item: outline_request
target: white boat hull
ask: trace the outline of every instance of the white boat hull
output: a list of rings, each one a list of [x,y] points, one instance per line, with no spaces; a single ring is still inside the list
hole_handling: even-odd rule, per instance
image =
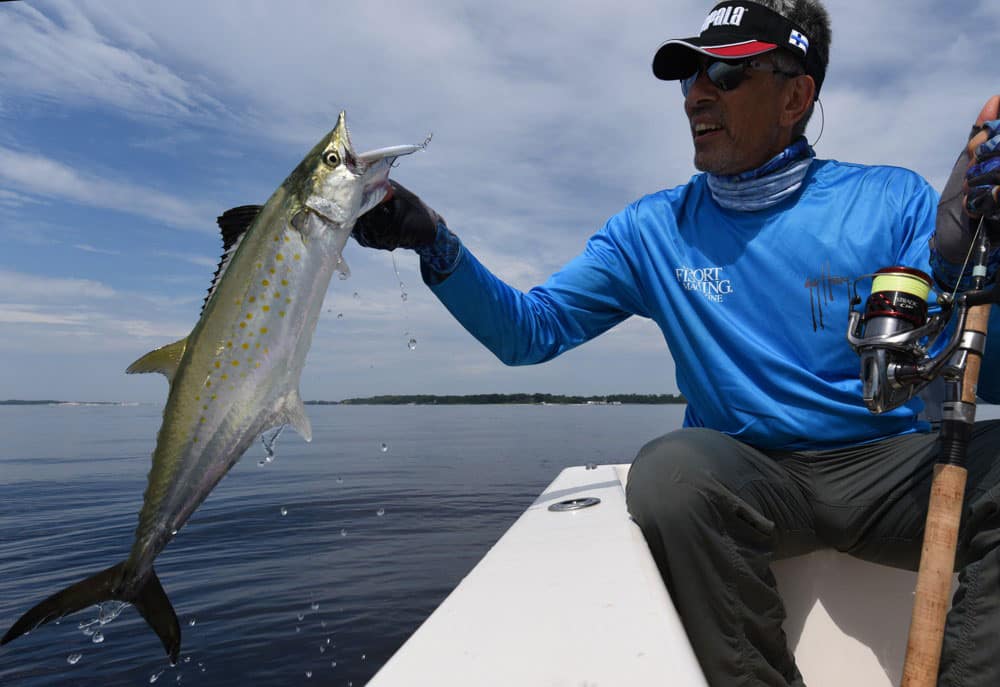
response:
[[[639,529],[627,516],[624,493],[628,464],[566,468],[369,683],[370,687],[530,686],[549,687],[706,687],[705,681]],[[899,684],[916,574],[855,560],[831,550],[776,563],[773,568],[789,614],[784,628],[808,687],[886,687]],[[586,497],[601,499],[599,505],[554,513],[549,506]]]

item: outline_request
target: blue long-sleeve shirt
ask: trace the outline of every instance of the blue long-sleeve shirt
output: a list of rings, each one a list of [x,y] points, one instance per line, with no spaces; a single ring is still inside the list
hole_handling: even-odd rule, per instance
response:
[[[938,194],[918,175],[902,168],[865,166],[815,159],[798,193],[767,210],[748,212],[726,210],[713,201],[704,175],[697,175],[686,185],[645,196],[613,217],[588,242],[584,251],[545,283],[524,294],[500,281],[464,248],[451,275],[438,283],[427,280],[431,289],[461,324],[505,363],[515,365],[544,362],[596,336],[634,314],[656,321],[676,364],[677,386],[688,402],[684,425],[713,428],[764,449],[824,449],[929,429],[918,417],[923,404],[918,398],[886,414],[874,416],[862,405],[859,360],[845,340],[850,285],[854,278],[889,265],[905,265],[928,271],[928,241],[934,229]],[[1000,355],[1000,342],[987,350],[987,361]],[[985,379],[980,394],[992,387]]]

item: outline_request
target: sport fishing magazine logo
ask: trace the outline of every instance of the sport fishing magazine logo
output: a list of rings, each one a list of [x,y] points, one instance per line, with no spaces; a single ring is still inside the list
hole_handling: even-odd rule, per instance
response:
[[[682,267],[675,270],[676,278],[683,288],[689,291],[697,291],[704,295],[709,301],[722,303],[726,295],[731,294],[733,290],[731,280],[723,277],[723,267],[712,267],[696,268]]]

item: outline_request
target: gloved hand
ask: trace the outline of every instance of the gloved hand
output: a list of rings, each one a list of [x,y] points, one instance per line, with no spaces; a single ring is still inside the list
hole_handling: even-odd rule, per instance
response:
[[[434,243],[437,233],[437,224],[444,221],[437,213],[422,202],[419,197],[397,182],[389,180],[393,192],[388,199],[360,217],[356,221],[352,234],[359,244],[363,246],[391,251],[399,247],[415,249],[429,247]]]
[[[965,196],[964,205],[966,211],[972,219],[978,222],[980,217],[984,218],[988,223],[1000,220],[1000,118],[987,121],[978,122],[969,144],[970,164],[966,172],[964,190]],[[996,104],[991,101],[980,116],[998,115]],[[995,105],[990,112],[990,104]]]

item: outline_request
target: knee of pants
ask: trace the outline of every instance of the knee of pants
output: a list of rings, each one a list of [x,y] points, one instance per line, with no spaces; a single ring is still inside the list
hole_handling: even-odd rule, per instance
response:
[[[712,430],[694,429],[682,429],[651,441],[640,450],[630,469],[626,491],[629,512],[640,525],[654,520],[662,527],[672,523],[679,524],[704,515],[709,505],[707,494],[719,490],[716,478],[719,456],[726,452],[715,435],[724,442],[732,441]]]

